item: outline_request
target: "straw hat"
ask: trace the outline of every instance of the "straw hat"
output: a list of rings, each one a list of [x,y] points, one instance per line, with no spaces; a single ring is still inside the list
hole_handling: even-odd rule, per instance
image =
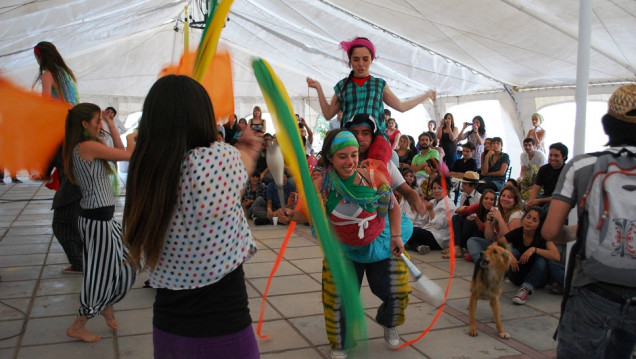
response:
[[[636,123],[636,114],[627,115],[631,111],[636,111],[636,84],[628,84],[620,87],[613,93],[608,102],[608,114],[615,118],[625,122]]]
[[[473,171],[466,171],[464,174],[463,178],[461,180],[462,182],[473,183],[485,183],[484,181],[480,181],[480,177],[478,173]]]

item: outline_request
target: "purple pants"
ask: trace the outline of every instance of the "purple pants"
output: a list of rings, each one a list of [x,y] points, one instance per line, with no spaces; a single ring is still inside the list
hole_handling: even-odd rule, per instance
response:
[[[250,325],[243,330],[232,334],[221,336],[197,338],[179,336],[165,332],[153,327],[154,359],[191,359],[224,358],[249,359],[256,359],[260,358],[259,350],[257,345],[252,326]]]

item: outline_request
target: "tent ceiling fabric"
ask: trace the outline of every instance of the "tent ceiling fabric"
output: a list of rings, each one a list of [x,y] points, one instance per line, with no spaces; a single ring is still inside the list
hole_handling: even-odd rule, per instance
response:
[[[574,85],[576,73],[578,20],[578,1],[526,0],[485,0],[470,2],[459,0],[235,0],[220,42],[233,54],[236,103],[262,103],[260,91],[251,70],[251,58],[258,55],[269,61],[282,79],[293,100],[316,96],[314,90],[308,90],[304,77],[310,76],[321,81],[328,96],[333,93],[332,86],[349,72],[344,53],[338,47],[339,42],[358,36],[368,37],[376,46],[378,57],[371,69],[373,75],[384,78],[399,98],[409,98],[432,88],[443,94],[460,95],[483,91],[502,90],[504,85],[523,87]],[[183,48],[183,23],[178,34],[173,30],[175,20],[183,17],[183,7],[189,3],[196,19],[202,18],[192,2],[161,0],[51,0],[47,1],[5,0],[0,7],[0,70],[26,87],[32,85],[37,69],[31,48],[38,42],[44,40],[54,42],[78,78],[81,97],[93,99],[123,99],[127,102],[141,102],[162,67],[178,60]],[[590,62],[590,82],[634,81],[636,54],[636,0],[594,0]],[[195,46],[201,31],[192,29],[190,43]]]

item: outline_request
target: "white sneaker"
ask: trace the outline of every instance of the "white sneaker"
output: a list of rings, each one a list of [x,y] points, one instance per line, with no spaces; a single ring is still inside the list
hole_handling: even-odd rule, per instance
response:
[[[333,359],[347,359],[347,353],[345,350],[339,349],[331,349],[330,354],[330,358]]]
[[[420,245],[416,247],[416,251],[421,254],[424,255],[429,253],[430,251],[430,247],[427,245]]]
[[[388,347],[392,349],[393,349],[397,348],[400,344],[400,340],[399,335],[397,328],[398,327],[384,327],[383,325],[384,331],[384,335],[385,341]]]

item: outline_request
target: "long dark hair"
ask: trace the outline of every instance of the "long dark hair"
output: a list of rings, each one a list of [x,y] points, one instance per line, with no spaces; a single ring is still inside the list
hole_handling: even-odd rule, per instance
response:
[[[73,152],[78,143],[90,140],[95,140],[99,141],[99,139],[91,139],[87,134],[82,124],[84,122],[90,122],[95,116],[100,114],[101,111],[99,106],[91,103],[80,103],[68,111],[65,124],[65,136],[63,144],[63,152],[64,170],[67,177],[71,183],[77,184],[77,181],[74,175]],[[105,160],[98,160],[103,162],[104,165],[110,168]]]
[[[480,137],[484,137],[486,134],[486,130],[484,121],[482,117],[478,115],[474,117],[473,120],[477,120],[480,124],[480,126],[477,132],[478,133]],[[472,131],[471,129],[471,132],[474,132],[474,127]]]
[[[451,114],[453,113],[446,113],[443,117],[444,120],[447,116],[450,116],[451,120],[450,128],[451,132],[454,128],[455,130],[454,116]],[[442,129],[446,127],[446,125],[444,121],[442,119]]]
[[[477,217],[483,222],[485,222],[489,211],[484,207],[483,202],[487,193],[488,195],[489,193],[493,194],[495,202],[496,202],[497,195],[496,192],[491,189],[484,189],[480,198],[479,205],[477,212]],[[494,202],[493,201],[493,206],[495,206]]]
[[[406,182],[406,174],[411,173],[413,176],[414,180],[412,184],[407,183],[407,185],[413,189],[414,189],[418,188],[417,181],[417,179],[415,173],[412,169],[408,168],[407,168],[402,171],[402,174]]]
[[[138,266],[145,257],[145,268],[154,268],[161,254],[165,234],[177,201],[181,167],[187,151],[197,147],[206,147],[216,141],[217,132],[212,103],[206,91],[200,84],[189,77],[171,75],[159,79],[151,88],[144,102],[142,116],[140,120],[137,144],[130,160],[123,220],[124,230],[124,239],[130,247],[131,255],[130,260]]]
[[[541,233],[542,228],[545,221],[546,216],[546,212],[545,211],[542,207],[536,206],[531,206],[525,213],[522,218],[522,222],[528,214],[532,211],[538,212],[537,213],[539,217],[539,225],[535,231],[534,236],[535,239],[540,238],[542,238]]]
[[[42,73],[46,71],[50,72],[56,84],[60,84],[63,77],[63,71],[67,72],[75,82],[77,81],[72,71],[66,64],[54,45],[51,43],[46,41],[42,41],[35,46],[34,50],[39,59],[39,70],[38,75],[34,83],[35,86],[41,79]]]

